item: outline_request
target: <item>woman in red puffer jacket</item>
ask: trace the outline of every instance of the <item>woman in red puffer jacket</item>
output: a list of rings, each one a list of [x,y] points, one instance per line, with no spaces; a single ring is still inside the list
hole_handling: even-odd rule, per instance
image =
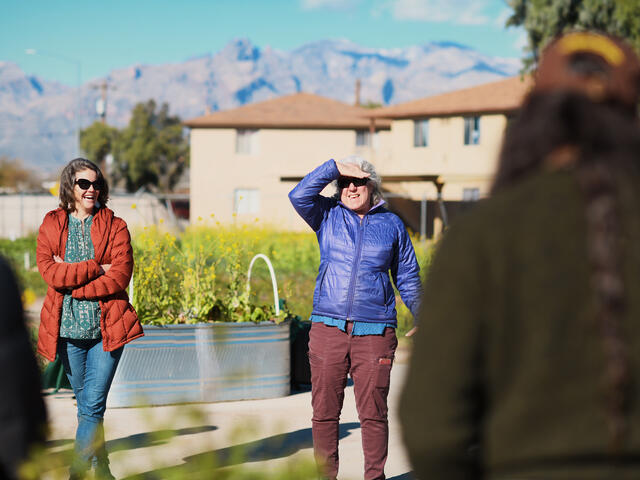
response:
[[[126,292],[133,270],[133,253],[126,223],[105,206],[108,199],[108,186],[99,168],[89,160],[78,158],[71,161],[63,170],[60,183],[60,207],[46,214],[39,231],[37,242],[37,262],[40,273],[49,286],[42,309],[38,340],[38,352],[51,361],[59,354],[77,399],[78,413],[78,426],[76,436],[76,456],[70,468],[71,478],[83,478],[92,466],[98,478],[112,478],[104,445],[103,418],[109,389],[125,344],[143,335],[142,328]]]

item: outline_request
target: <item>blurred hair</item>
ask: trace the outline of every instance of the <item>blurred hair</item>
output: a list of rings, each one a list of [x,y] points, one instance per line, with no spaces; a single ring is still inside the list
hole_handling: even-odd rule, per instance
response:
[[[109,197],[109,190],[107,182],[98,166],[89,160],[82,158],[75,158],[68,163],[64,168],[61,174],[60,183],[60,201],[59,206],[68,213],[75,211],[75,199],[73,191],[75,186],[76,173],[87,169],[92,170],[97,174],[97,181],[101,183],[102,187],[98,194],[98,206],[105,206]]]
[[[609,102],[595,102],[582,93],[552,90],[530,94],[516,118],[508,126],[499,159],[499,164],[492,191],[500,191],[541,170],[567,169],[573,173],[583,198],[587,253],[595,310],[594,315],[601,334],[605,364],[603,370],[604,404],[609,430],[609,444],[612,452],[619,452],[628,433],[626,415],[631,400],[630,367],[628,351],[621,325],[626,309],[626,294],[621,262],[621,249],[624,233],[620,218],[621,181],[631,172],[637,175],[640,158],[640,130],[637,117],[630,115],[628,108]],[[562,165],[554,165],[549,160],[555,153],[567,147],[574,152],[572,161]]]
[[[381,178],[377,173],[374,166],[369,162],[363,158],[357,155],[351,155],[337,161],[338,163],[349,164],[355,164],[363,171],[370,174],[368,178],[369,182],[373,185],[372,198],[372,205],[375,205],[383,199],[383,195],[381,189]],[[336,190],[334,197],[339,200],[341,195],[340,189],[338,187],[337,180],[333,180],[332,184]]]

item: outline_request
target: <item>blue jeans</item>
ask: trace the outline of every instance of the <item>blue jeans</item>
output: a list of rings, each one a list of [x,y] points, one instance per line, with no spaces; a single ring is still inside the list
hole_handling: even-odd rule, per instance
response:
[[[107,396],[123,349],[122,347],[112,352],[104,352],[101,339],[93,340],[80,340],[60,338],[58,348],[59,355],[77,400],[78,418],[75,447],[76,456],[75,467],[79,470],[86,469],[91,464],[108,463],[104,442],[103,418],[106,407]]]

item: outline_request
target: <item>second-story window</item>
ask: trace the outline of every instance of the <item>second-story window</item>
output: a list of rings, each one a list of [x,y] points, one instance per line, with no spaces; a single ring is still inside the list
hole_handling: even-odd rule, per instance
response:
[[[255,129],[236,129],[236,153],[241,154],[256,154],[258,151],[258,134],[259,130]]]
[[[356,133],[356,146],[359,147],[366,147],[371,145],[371,135],[369,130],[357,130]]]
[[[470,117],[464,117],[464,145],[476,145],[480,143],[480,116],[474,116]]]
[[[420,119],[414,121],[414,147],[424,147],[428,146],[429,119]]]

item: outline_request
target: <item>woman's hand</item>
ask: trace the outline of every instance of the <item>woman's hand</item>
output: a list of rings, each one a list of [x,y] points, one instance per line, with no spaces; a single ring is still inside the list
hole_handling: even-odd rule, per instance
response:
[[[103,264],[102,266],[101,264],[102,272],[103,274],[109,271],[110,267],[111,269],[111,264]]]
[[[64,263],[63,259],[60,257],[56,255],[54,255],[53,258],[56,263]]]
[[[347,177],[360,178],[369,178],[370,174],[362,170],[355,164],[347,164],[336,162],[336,165],[341,176]]]

